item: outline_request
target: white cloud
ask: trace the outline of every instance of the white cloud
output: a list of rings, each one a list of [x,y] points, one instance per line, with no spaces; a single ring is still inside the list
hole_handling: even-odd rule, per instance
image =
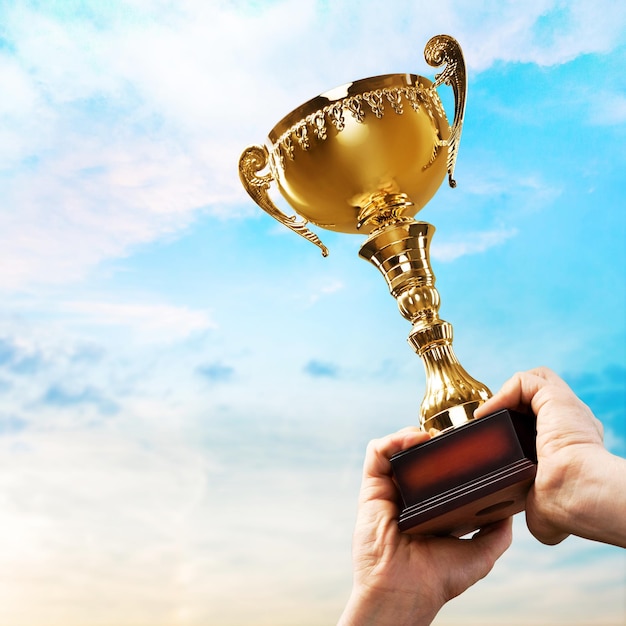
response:
[[[595,105],[591,110],[591,122],[596,125],[601,126],[606,126],[626,124],[626,96],[622,93],[615,93],[605,92],[603,93],[596,93],[595,101]]]
[[[342,281],[335,279],[331,279],[327,282],[316,288],[311,289],[309,296],[309,303],[312,305],[322,298],[344,290],[344,285]]]
[[[461,241],[449,242],[433,242],[432,247],[432,258],[442,261],[452,261],[462,256],[480,253],[484,252],[489,249],[502,244],[517,234],[516,229],[500,229],[491,231],[474,233],[464,233],[464,237]]]
[[[151,138],[122,127],[113,132],[98,123],[96,129],[86,129],[83,135],[70,131],[51,155],[45,154],[32,165],[14,169],[13,175],[4,179],[0,226],[4,236],[0,254],[1,266],[0,287],[14,289],[28,282],[56,283],[83,278],[93,266],[103,259],[126,255],[137,245],[148,243],[169,233],[180,231],[191,223],[195,211],[212,203],[219,206],[224,197],[230,196],[233,183],[219,184],[209,174],[211,165],[197,151],[189,153],[174,139],[166,137]],[[101,136],[91,136],[92,130]]]
[[[183,339],[195,332],[215,328],[215,324],[205,311],[195,311],[188,308],[162,304],[136,304],[86,301],[67,301],[60,308],[62,313],[89,325],[94,324],[100,326],[121,326],[130,327],[132,331],[142,337],[154,340],[166,341]]]
[[[0,538],[1,563],[0,572],[0,622],[21,626],[58,621],[68,625],[89,623],[94,613],[109,623],[162,624],[194,624],[221,623],[288,624],[303,613],[303,602],[315,608],[315,616],[331,617],[346,594],[350,579],[349,542],[359,473],[352,454],[324,467],[319,462],[330,455],[319,440],[330,440],[328,429],[316,434],[315,419],[293,426],[301,435],[292,446],[302,445],[297,468],[291,465],[294,447],[285,448],[281,437],[290,431],[280,421],[269,430],[258,410],[242,421],[241,415],[231,415],[222,426],[216,413],[198,405],[193,416],[188,409],[160,400],[132,403],[118,420],[86,429],[70,423],[56,429],[30,427],[14,435],[0,435],[0,524],[6,531]],[[314,600],[320,588],[331,590],[325,599]],[[232,418],[241,426],[237,433],[230,432]],[[261,602],[266,618],[257,614]],[[268,445],[275,451],[267,456]],[[27,598],[38,598],[34,605]]]
[[[0,107],[0,162],[3,167],[0,226],[3,237],[0,288],[17,289],[33,282],[63,282],[82,278],[101,260],[126,254],[137,246],[186,227],[200,208],[222,215],[237,213],[230,207],[246,197],[236,176],[236,162],[243,146],[261,141],[271,126],[292,106],[333,85],[372,73],[423,69],[422,46],[434,32],[450,31],[462,42],[470,67],[475,71],[489,67],[496,60],[558,64],[584,53],[609,50],[624,33],[624,8],[619,4],[536,0],[521,7],[515,1],[481,6],[460,0],[420,6],[412,2],[351,4],[285,1],[261,5],[152,1],[108,5],[86,3],[84,12],[73,14],[71,8],[35,8],[27,3],[6,6],[2,11],[3,33],[10,46],[0,51],[0,75],[5,96]],[[254,210],[246,200],[241,206]]]
[[[170,611],[178,605],[177,585],[171,586],[173,576],[187,556],[185,529],[206,488],[206,474],[212,467],[210,461],[191,449],[179,446],[171,432],[167,445],[154,449],[115,435],[65,432],[61,435],[28,436],[20,446],[9,440],[2,443],[2,488],[3,502],[0,519],[5,532],[1,540],[3,557],[0,573],[0,588],[3,598],[0,614],[1,622],[17,624],[59,621],[69,625],[88,622],[94,610],[108,621],[125,620],[160,618],[166,624]]]
[[[470,69],[481,71],[497,61],[533,63],[548,66],[567,62],[583,54],[608,52],[624,37],[626,25],[626,9],[608,0],[592,3],[582,0],[563,2],[556,0],[535,0],[524,3],[523,12],[515,0],[495,4],[487,3],[480,4],[460,2],[458,6],[467,9],[463,13],[467,19],[460,21],[455,35],[462,42]]]

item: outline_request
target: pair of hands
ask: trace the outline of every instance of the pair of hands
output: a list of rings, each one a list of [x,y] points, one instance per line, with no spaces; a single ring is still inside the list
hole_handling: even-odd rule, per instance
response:
[[[426,537],[402,534],[397,530],[398,496],[392,477],[390,459],[393,454],[428,439],[428,435],[412,427],[369,443],[366,455],[353,545],[354,577],[352,594],[340,620],[339,625],[416,626],[430,624],[444,603],[458,595],[487,574],[511,542],[511,519],[504,520],[481,530],[470,539],[458,539],[450,537]],[[613,456],[604,448],[602,425],[576,396],[562,379],[548,369],[540,368],[516,375],[504,384],[501,390],[475,412],[478,418],[503,408],[533,412],[537,418],[537,443],[538,467],[535,482],[527,497],[526,516],[529,529],[543,543],[556,544],[571,534],[626,547],[626,526],[623,521],[626,510],[626,460]]]

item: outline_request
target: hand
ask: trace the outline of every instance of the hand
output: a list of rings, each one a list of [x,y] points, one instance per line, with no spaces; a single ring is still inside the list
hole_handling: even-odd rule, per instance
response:
[[[603,445],[603,427],[590,410],[574,393],[562,379],[549,369],[538,368],[514,376],[504,384],[501,390],[476,410],[475,417],[481,417],[503,408],[534,412],[537,420],[537,475],[526,501],[526,517],[528,528],[537,539],[547,544],[557,544],[571,534],[626,547],[626,460],[609,453]]]
[[[352,594],[339,622],[339,626],[421,626],[430,624],[441,607],[448,601],[488,574],[497,559],[511,543],[511,519],[506,520],[482,529],[470,539],[431,537],[403,534],[397,529],[398,507],[398,492],[393,481],[389,457],[398,452],[430,438],[428,434],[413,428],[409,428],[370,443],[366,452],[353,545],[354,576]]]

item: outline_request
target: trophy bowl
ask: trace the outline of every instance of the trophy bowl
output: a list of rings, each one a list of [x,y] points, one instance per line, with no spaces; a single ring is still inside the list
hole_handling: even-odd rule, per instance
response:
[[[429,80],[413,74],[393,74],[363,79],[334,89],[312,99],[289,114],[270,131],[268,139],[269,164],[281,195],[298,214],[324,229],[349,233],[362,232],[367,235],[374,225],[361,223],[362,211],[374,195],[381,193],[405,193],[413,204],[405,207],[401,214],[411,217],[429,201],[440,186],[446,175],[449,131],[448,121],[436,91]]]

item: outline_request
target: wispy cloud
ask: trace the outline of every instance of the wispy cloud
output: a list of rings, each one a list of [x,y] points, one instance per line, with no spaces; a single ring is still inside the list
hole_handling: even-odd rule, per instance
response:
[[[516,229],[501,229],[487,232],[469,233],[464,233],[463,239],[452,242],[441,242],[435,241],[432,245],[432,258],[442,261],[452,261],[460,257],[484,252],[492,248],[503,244],[517,234]]]
[[[607,126],[620,125],[626,123],[626,96],[620,92],[605,92],[603,93],[596,93],[595,105],[591,109],[591,122],[598,126]]]
[[[3,210],[0,215],[3,244],[0,248],[0,288],[15,290],[30,284],[78,280],[103,259],[127,255],[134,247],[186,228],[200,209],[224,216],[242,213],[236,206],[245,197],[234,170],[242,146],[261,141],[271,126],[286,112],[276,102],[294,106],[322,90],[358,77],[354,72],[376,73],[422,69],[420,46],[435,32],[450,31],[462,41],[472,71],[481,71],[497,61],[518,61],[545,64],[563,63],[581,54],[609,51],[624,31],[625,11],[621,4],[604,0],[591,4],[582,0],[565,4],[552,0],[532,0],[521,13],[516,2],[499,3],[497,9],[448,0],[434,7],[401,1],[380,11],[379,3],[327,3],[291,0],[263,5],[205,3],[196,2],[78,3],[61,12],[56,4],[20,3],[4,5],[1,12],[0,80],[6,95],[0,105],[0,161]],[[351,24],[350,46],[344,37],[346,19]],[[386,46],[371,46],[371,32]],[[406,33],[398,37],[397,22],[405,23]],[[406,41],[419,42],[417,51],[407,48]]]
[[[309,295],[309,300],[310,304],[314,304],[320,300],[320,299],[338,292],[344,289],[344,285],[342,281],[336,280],[332,280],[317,288],[313,288]]]
[[[548,66],[567,62],[583,54],[608,52],[625,33],[626,11],[622,6],[617,7],[608,0],[591,5],[583,0],[564,3],[552,0],[534,0],[526,3],[524,12],[519,12],[519,5],[513,0],[499,3],[498,12],[489,4],[475,5],[464,14],[468,22],[459,24],[458,38],[468,42],[465,46],[472,69],[483,70],[498,61],[532,63]]]
[[[114,326],[131,328],[139,338],[151,341],[168,341],[182,339],[195,332],[216,328],[207,312],[191,310],[187,307],[180,307],[164,304],[139,304],[96,301],[72,301],[63,303],[60,310],[67,315],[71,316],[85,324],[94,324],[100,326]]]

